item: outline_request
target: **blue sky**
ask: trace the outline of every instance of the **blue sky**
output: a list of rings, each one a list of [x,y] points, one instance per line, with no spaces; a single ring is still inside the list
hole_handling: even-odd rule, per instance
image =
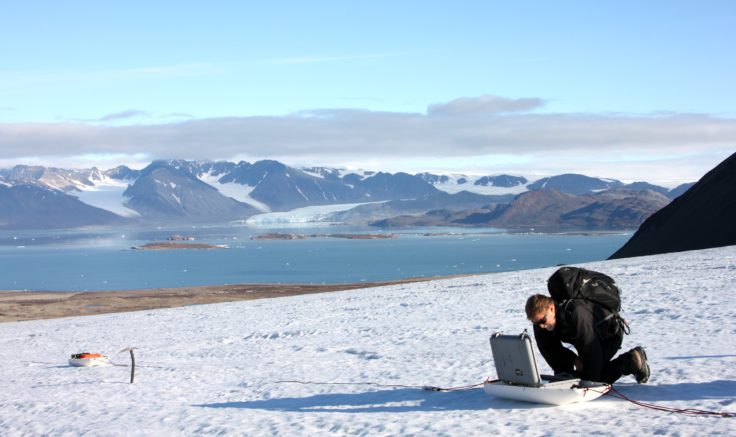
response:
[[[0,14],[0,161],[2,168],[18,163],[72,166],[142,165],[156,158],[254,160],[271,157],[295,165],[339,165],[397,171],[444,171],[541,175],[575,172],[625,180],[647,180],[665,185],[696,179],[733,152],[736,144],[736,56],[736,1],[572,2],[417,1],[225,2],[124,2],[112,7],[101,2],[6,2]]]

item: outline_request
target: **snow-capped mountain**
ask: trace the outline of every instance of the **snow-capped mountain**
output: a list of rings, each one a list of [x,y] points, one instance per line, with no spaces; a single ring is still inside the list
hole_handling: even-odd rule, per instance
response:
[[[578,175],[561,175],[529,183],[526,177],[517,175],[411,174],[400,172],[394,173],[322,167],[295,168],[273,160],[264,160],[253,163],[245,162],[168,160],[154,162],[140,171],[121,166],[104,171],[94,167],[89,169],[66,169],[22,165],[0,171],[1,186],[31,185],[43,190],[77,198],[84,205],[101,209],[120,217],[146,222],[220,222],[245,219],[259,213],[284,212],[303,207],[343,204],[367,204],[337,214],[349,221],[357,223],[404,214],[419,214],[435,209],[457,211],[508,203],[517,195],[540,188],[553,188],[562,193],[577,195],[588,195],[618,187],[645,188],[671,195],[669,190],[642,182],[626,186],[618,181]],[[50,216],[56,215],[57,202],[31,209]],[[80,225],[77,221],[58,222],[58,227],[72,227]],[[8,207],[0,204],[0,215]]]
[[[585,194],[623,187],[623,183],[617,180],[596,178],[577,174],[564,174],[558,176],[548,177],[540,179],[528,186],[529,190],[546,189],[554,189],[563,192],[573,194]]]
[[[433,185],[438,189],[451,194],[458,193],[464,191],[486,195],[496,195],[519,194],[528,190],[527,185],[528,179],[522,176],[502,175],[480,175],[448,174],[444,175],[428,173],[424,172],[417,175],[427,182]]]
[[[254,214],[258,211],[253,207],[221,194],[217,189],[195,177],[188,168],[176,167],[164,162],[155,162],[143,170],[137,180],[125,190],[124,195],[127,199],[126,206],[138,212],[141,216],[154,220],[169,220],[173,218],[180,218],[187,221],[212,221],[212,217],[218,217],[222,221],[234,220]]]

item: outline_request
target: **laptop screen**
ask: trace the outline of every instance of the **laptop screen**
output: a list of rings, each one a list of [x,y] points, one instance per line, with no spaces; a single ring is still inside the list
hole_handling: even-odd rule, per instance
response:
[[[499,379],[504,382],[516,384],[536,387],[542,384],[538,371],[533,351],[531,339],[525,330],[523,334],[517,335],[504,335],[497,333],[490,338],[490,342],[496,370]]]

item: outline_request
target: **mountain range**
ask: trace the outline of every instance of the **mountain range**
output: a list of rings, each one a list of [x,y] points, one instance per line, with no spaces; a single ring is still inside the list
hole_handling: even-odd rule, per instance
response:
[[[553,188],[547,188],[528,191],[518,195],[509,203],[502,203],[473,210],[467,210],[456,212],[445,210],[434,210],[421,215],[405,215],[377,221],[372,225],[383,227],[418,226],[485,226],[507,228],[521,228],[538,231],[587,229],[585,230],[618,230],[635,228],[650,215],[669,203],[669,199],[660,193],[650,190],[638,190],[619,188],[604,191],[594,194],[583,194],[579,195],[563,192]]]
[[[405,215],[435,217],[445,216],[444,224],[471,226],[504,226],[577,227],[599,229],[636,227],[645,218],[691,186],[687,184],[672,190],[643,182],[626,185],[619,181],[574,174],[565,174],[532,181],[519,175],[445,175],[426,173],[418,174],[360,171],[323,167],[295,168],[273,160],[247,162],[167,160],[154,162],[139,171],[121,165],[111,169],[69,169],[22,165],[0,170],[0,228],[11,229],[34,228],[65,228],[96,225],[199,223],[223,223],[245,219],[257,214],[292,210],[309,206],[344,204],[361,204],[354,208],[334,214],[333,219],[349,223],[364,224],[389,219],[395,222],[375,223],[381,225],[411,224]]]

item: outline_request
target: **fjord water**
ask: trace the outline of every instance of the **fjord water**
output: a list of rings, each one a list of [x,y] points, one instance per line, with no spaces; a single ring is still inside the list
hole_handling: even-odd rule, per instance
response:
[[[0,290],[67,291],[121,290],[209,285],[256,283],[264,284],[293,283],[313,284],[395,280],[405,278],[500,272],[603,260],[626,242],[629,234],[511,234],[498,230],[476,230],[439,228],[396,231],[393,239],[360,240],[320,237],[301,240],[250,240],[251,235],[265,233],[269,230],[240,227],[213,227],[206,228],[98,231],[0,231]],[[198,243],[227,245],[228,249],[190,250],[130,250],[133,246],[164,240],[172,234],[195,235]],[[377,233],[376,229],[330,228],[290,230],[302,234],[324,234],[342,232]]]

